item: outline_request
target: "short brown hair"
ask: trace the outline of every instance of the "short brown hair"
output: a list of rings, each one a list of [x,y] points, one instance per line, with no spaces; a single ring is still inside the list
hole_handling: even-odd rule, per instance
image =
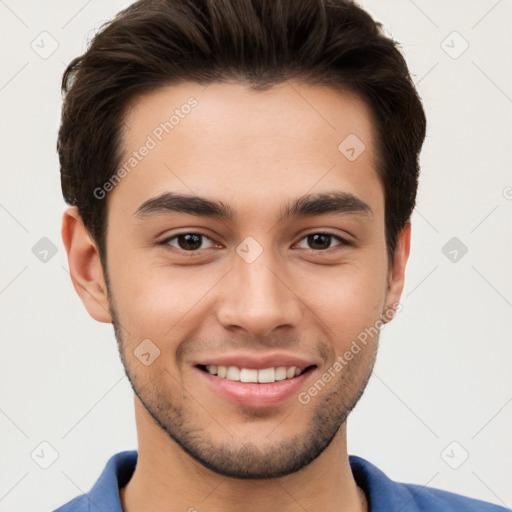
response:
[[[419,172],[418,157],[425,136],[426,124],[424,112],[404,59],[393,40],[383,34],[381,25],[351,0],[138,0],[101,28],[84,54],[72,60],[63,74],[62,87],[64,99],[57,146],[60,163],[62,193],[66,202],[77,207],[84,223],[97,245],[105,268],[106,203],[92,192],[113,177],[120,164],[121,129],[127,108],[138,96],[152,92],[165,85],[186,81],[204,84],[232,79],[243,81],[252,88],[262,90],[289,79],[294,79],[313,85],[330,85],[354,92],[365,100],[374,114],[378,139],[379,173],[384,189],[387,256],[392,261],[399,233],[409,220],[415,204]]]

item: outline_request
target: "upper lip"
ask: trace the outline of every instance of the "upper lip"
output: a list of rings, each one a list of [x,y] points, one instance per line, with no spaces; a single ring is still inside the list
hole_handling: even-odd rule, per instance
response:
[[[235,366],[239,368],[256,369],[263,369],[273,367],[296,367],[302,369],[318,364],[314,361],[290,355],[282,354],[270,354],[263,356],[259,356],[247,354],[234,354],[232,355],[225,355],[208,358],[196,362],[195,366],[203,365],[228,366]]]

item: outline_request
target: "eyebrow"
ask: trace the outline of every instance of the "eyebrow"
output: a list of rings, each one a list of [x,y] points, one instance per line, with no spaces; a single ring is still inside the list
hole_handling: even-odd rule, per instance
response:
[[[171,212],[183,213],[232,221],[235,217],[235,213],[231,207],[220,201],[194,195],[165,192],[144,202],[133,215],[142,219]],[[281,210],[281,220],[293,217],[308,217],[332,213],[339,214],[362,214],[373,218],[373,212],[367,203],[351,193],[345,192],[331,192],[329,193],[308,194],[284,206]]]

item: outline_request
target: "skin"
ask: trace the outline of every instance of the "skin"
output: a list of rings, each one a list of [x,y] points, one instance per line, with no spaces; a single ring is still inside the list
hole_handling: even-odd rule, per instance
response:
[[[307,391],[366,328],[371,327],[400,300],[410,242],[410,224],[401,231],[393,261],[387,261],[384,225],[384,191],[377,173],[374,124],[368,106],[355,95],[325,87],[287,82],[264,91],[253,91],[241,83],[212,84],[206,87],[188,83],[170,86],[135,100],[126,116],[123,137],[123,162],[172,111],[193,95],[199,103],[105,198],[108,208],[107,277],[100,263],[98,250],[74,206],[63,215],[63,237],[74,287],[93,319],[114,324],[122,360],[133,388],[138,439],[138,463],[130,482],[119,491],[124,511],[249,510],[253,512],[279,510],[285,512],[309,510],[346,511],[367,510],[367,504],[351,473],[347,455],[346,418],[364,390],[372,370],[378,346],[376,334],[308,404],[301,403],[296,394],[275,406],[256,409],[231,402],[203,383],[193,362],[220,354],[292,353],[318,363],[299,391]],[[133,214],[147,199],[168,191],[200,196],[221,201],[233,210],[233,221],[170,211],[142,219]],[[281,208],[304,195],[339,191],[353,194],[371,208],[371,212],[330,213],[298,218],[281,219]],[[195,257],[188,257],[177,237],[163,245],[157,243],[185,232],[206,234]],[[337,148],[349,134],[356,134],[367,148],[355,161],[349,161]],[[133,353],[143,339],[150,339],[161,352],[147,367]],[[249,264],[235,250],[250,235],[263,249],[259,257]],[[333,237],[315,246],[306,235],[327,231],[350,241],[349,246]]]

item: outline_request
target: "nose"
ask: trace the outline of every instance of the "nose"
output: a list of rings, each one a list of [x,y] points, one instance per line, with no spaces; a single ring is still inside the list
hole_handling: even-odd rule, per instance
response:
[[[302,316],[301,301],[293,290],[284,272],[278,268],[274,259],[265,250],[256,261],[249,263],[235,255],[234,267],[227,275],[228,282],[224,288],[218,309],[218,320],[225,329],[231,330],[242,329],[252,336],[261,338],[271,335],[275,329],[285,327],[290,328],[297,327]]]

